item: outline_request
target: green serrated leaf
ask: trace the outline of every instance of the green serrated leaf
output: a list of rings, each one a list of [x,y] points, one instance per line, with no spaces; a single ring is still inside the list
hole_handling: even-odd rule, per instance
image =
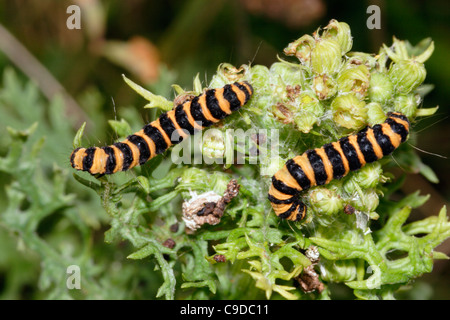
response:
[[[35,122],[28,128],[24,130],[17,130],[11,127],[7,126],[6,128],[8,132],[12,139],[26,141],[28,138],[30,136],[35,132],[38,126],[38,122]]]
[[[214,280],[204,280],[204,281],[192,282],[184,282],[181,286],[181,288],[185,289],[187,288],[191,288],[196,287],[194,288],[208,287],[211,292],[211,293],[215,294],[217,289],[217,287]]]
[[[160,297],[164,295],[167,299],[173,299],[176,281],[172,268],[170,266],[163,256],[163,253],[167,253],[171,251],[161,245],[158,247],[155,243],[151,242],[146,245],[142,248],[136,252],[128,256],[129,259],[142,259],[147,257],[151,255],[154,255],[158,263],[164,278],[164,282],[158,290],[157,297]]]
[[[149,244],[150,245],[147,245],[135,252],[127,256],[128,259],[135,259],[133,260],[139,259],[143,259],[155,253],[156,251],[155,247],[153,245]]]

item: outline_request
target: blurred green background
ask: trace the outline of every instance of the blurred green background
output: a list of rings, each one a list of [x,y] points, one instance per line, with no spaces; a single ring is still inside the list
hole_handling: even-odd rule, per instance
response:
[[[150,111],[141,108],[146,103],[122,81],[122,74],[157,93],[172,99],[175,94],[170,85],[176,83],[186,90],[191,90],[194,77],[198,72],[205,87],[221,62],[228,62],[237,66],[249,63],[269,66],[278,59],[287,43],[328,24],[331,18],[350,24],[354,39],[353,50],[376,53],[383,43],[391,45],[393,36],[410,41],[414,45],[424,38],[431,37],[435,43],[435,52],[425,65],[428,73],[425,83],[434,84],[435,88],[425,97],[423,107],[440,107],[436,114],[417,123],[413,130],[418,132],[415,146],[427,152],[419,152],[424,162],[434,169],[441,182],[432,185],[419,175],[409,175],[403,191],[407,193],[420,189],[423,194],[431,194],[431,200],[414,214],[416,219],[435,214],[450,198],[450,175],[449,160],[429,153],[433,153],[446,157],[450,155],[450,129],[448,125],[450,92],[450,66],[448,62],[450,49],[450,3],[445,0],[423,1],[418,0],[372,1],[302,0],[199,0],[183,1],[179,0],[153,1],[135,0],[123,1],[76,0],[71,1],[43,0],[13,0],[0,2],[0,74],[12,66],[22,79],[32,78],[45,98],[50,99],[57,94],[63,95],[66,118],[59,119],[71,125],[74,134],[83,122],[87,122],[85,137],[91,137],[91,142],[96,145],[113,142],[114,135],[108,126],[106,120],[120,117],[123,108],[131,106],[141,115],[142,123],[150,119]],[[436,261],[434,272],[423,277],[425,291],[432,286],[435,290],[430,299],[450,299],[450,268],[448,262]],[[367,29],[366,22],[370,15],[366,12],[368,5],[378,5],[381,10],[381,29]],[[81,29],[67,29],[66,21],[71,14],[66,11],[72,3],[81,7]],[[69,167],[68,156],[72,145],[58,146],[60,152],[54,160],[61,167]],[[8,275],[0,260],[0,294]],[[450,255],[450,244],[448,240],[438,250]],[[27,298],[26,287],[20,297]],[[95,116],[101,110],[102,117]],[[22,130],[31,124],[24,124]]]

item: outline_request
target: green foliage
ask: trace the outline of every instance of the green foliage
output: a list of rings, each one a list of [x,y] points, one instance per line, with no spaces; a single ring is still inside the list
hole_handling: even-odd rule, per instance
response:
[[[98,201],[80,185],[68,181],[67,155],[61,151],[62,143],[69,143],[73,137],[73,131],[69,122],[63,121],[62,103],[60,99],[53,100],[48,111],[35,86],[31,82],[23,86],[13,70],[9,69],[4,73],[2,89],[0,91],[0,105],[2,112],[2,150],[5,150],[0,158],[1,187],[0,236],[2,240],[2,248],[0,258],[0,273],[4,282],[0,295],[4,299],[81,299],[126,299],[138,284],[133,276],[143,271],[123,261],[127,255],[121,254],[115,258],[112,254],[115,250],[105,245],[92,246],[96,235],[106,218]],[[66,284],[68,277],[67,268],[72,265],[78,266],[81,271],[81,290],[69,290]],[[65,161],[58,161],[62,153]],[[70,187],[72,194],[66,193]],[[139,292],[133,296],[139,296]]]
[[[333,283],[341,283],[353,290],[354,297],[364,299],[393,298],[397,291],[412,280],[432,271],[433,259],[448,258],[433,249],[450,236],[450,226],[445,207],[439,214],[420,221],[406,223],[412,209],[420,206],[429,198],[416,192],[394,202],[394,195],[403,181],[382,170],[392,164],[388,157],[342,179],[306,192],[303,197],[309,208],[307,221],[296,223],[278,220],[266,198],[271,176],[288,159],[311,148],[318,147],[370,124],[379,122],[385,112],[407,107],[398,103],[397,97],[420,93],[424,72],[423,63],[433,50],[422,43],[421,50],[394,39],[397,50],[382,48],[377,56],[351,52],[351,37],[348,25],[333,21],[322,34],[301,37],[286,48],[285,53],[297,57],[291,62],[281,60],[270,66],[244,66],[239,69],[227,64],[220,65],[209,85],[213,88],[237,80],[248,80],[253,86],[255,94],[246,106],[226,119],[218,130],[224,138],[201,142],[210,148],[224,150],[222,163],[175,164],[171,159],[172,150],[127,173],[96,177],[78,171],[68,178],[70,152],[60,148],[83,145],[84,124],[76,135],[62,115],[61,100],[52,101],[47,112],[34,87],[30,84],[23,87],[12,71],[5,72],[0,101],[7,117],[9,140],[1,142],[5,151],[0,159],[0,171],[4,174],[0,238],[6,239],[0,260],[0,269],[12,282],[3,293],[4,297],[20,298],[19,286],[38,280],[38,288],[32,292],[33,297],[102,299],[106,298],[227,299],[283,298],[288,299],[333,299]],[[209,191],[223,197],[229,181],[236,178],[240,186],[238,195],[229,202],[218,224],[201,224],[197,230],[189,229],[185,219],[185,203]],[[432,181],[438,180],[433,171],[422,162],[410,145],[404,144],[395,154],[396,164],[410,172],[419,172]],[[154,94],[126,79],[131,87],[149,100],[152,111],[166,110],[172,103],[165,98]],[[308,270],[315,270],[324,288],[305,293],[295,285]],[[266,130],[265,142],[251,134],[236,144],[231,143],[226,129]],[[80,291],[67,289],[65,269],[71,265],[79,265],[82,275]],[[119,137],[130,134],[137,118],[131,113],[131,124],[123,119],[108,122]],[[402,83],[403,67],[420,69],[415,80]],[[430,110],[418,112],[417,105],[408,108],[411,118],[428,114]],[[384,89],[369,76],[380,79],[392,77],[391,84]],[[229,163],[227,158],[238,153],[246,164]],[[316,246],[321,260],[315,261],[307,252]],[[354,214],[344,214],[346,204],[356,209]],[[385,65],[389,54],[396,68]],[[196,77],[193,92],[202,91]],[[99,233],[104,236],[105,244],[95,241]],[[17,272],[26,272],[30,277],[19,277]],[[270,135],[269,130],[278,130],[278,136]],[[7,263],[21,268],[6,268]],[[412,60],[421,65],[403,63]],[[388,97],[383,90],[391,91]]]

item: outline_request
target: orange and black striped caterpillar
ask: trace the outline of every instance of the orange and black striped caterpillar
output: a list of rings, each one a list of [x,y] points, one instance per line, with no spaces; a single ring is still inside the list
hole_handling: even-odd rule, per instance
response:
[[[171,110],[162,114],[158,119],[146,125],[139,131],[127,137],[124,141],[115,143],[109,146],[101,147],[78,148],[73,151],[70,157],[71,166],[78,170],[86,171],[93,175],[98,174],[112,174],[120,171],[124,171],[143,164],[157,155],[167,150],[171,145],[180,143],[184,138],[218,122],[247,103],[253,93],[252,85],[244,81],[226,85],[222,88],[210,89],[188,101],[177,105]]]
[[[388,113],[388,117],[384,123],[368,127],[357,133],[340,139],[336,142],[326,144],[320,148],[308,150],[301,155],[287,161],[283,167],[272,177],[272,183],[268,194],[268,198],[277,216],[293,221],[299,221],[305,218],[307,207],[299,198],[299,193],[314,186],[327,184],[334,179],[339,179],[345,176],[351,171],[358,170],[366,164],[376,161],[385,156],[390,154],[403,142],[407,139],[410,124],[406,116],[398,112]]]

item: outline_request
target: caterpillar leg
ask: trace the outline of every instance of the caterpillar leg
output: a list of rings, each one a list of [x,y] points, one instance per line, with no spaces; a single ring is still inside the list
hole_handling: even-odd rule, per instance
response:
[[[299,192],[292,190],[285,190],[285,188],[281,187],[277,183],[276,179],[273,179],[273,182],[269,190],[268,198],[277,216],[283,219],[294,221],[299,221],[305,218],[307,209],[306,205],[299,199]],[[288,194],[278,189],[282,189],[285,191],[293,191]]]
[[[307,209],[306,205],[297,197],[295,196],[285,200],[274,199],[269,193],[268,198],[271,203],[272,207],[279,218],[294,221],[301,221],[305,217]]]

